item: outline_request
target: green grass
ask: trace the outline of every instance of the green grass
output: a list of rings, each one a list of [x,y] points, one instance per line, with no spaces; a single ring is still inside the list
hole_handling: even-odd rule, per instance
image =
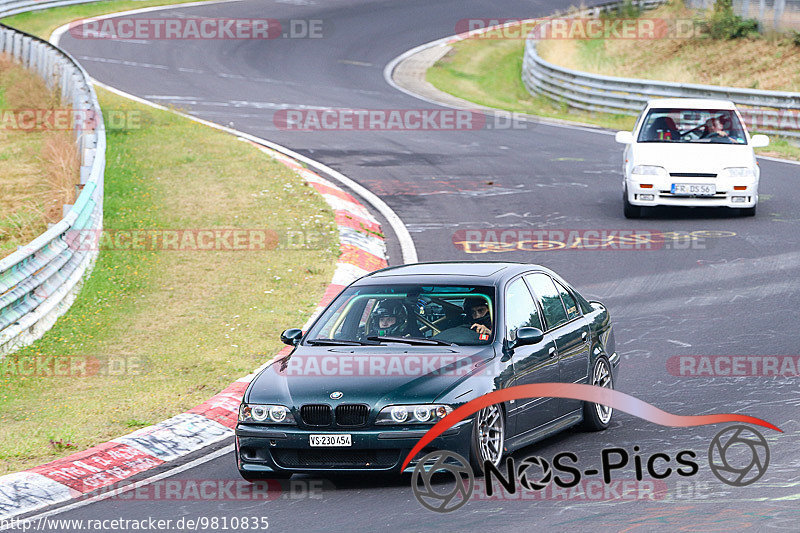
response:
[[[544,117],[580,122],[618,130],[631,130],[634,124],[634,117],[604,113],[592,113],[575,110],[543,96],[533,96],[526,89],[521,79],[524,41],[519,39],[472,39],[455,43],[451,51],[428,70],[426,77],[436,88],[453,95],[482,105],[514,112],[527,113]],[[612,64],[618,59],[607,56],[606,50],[601,41],[585,41],[577,44],[577,55],[581,61],[596,64]],[[772,136],[770,147],[756,150],[758,154],[800,160],[800,146],[786,139]]]
[[[104,251],[73,306],[42,339],[0,362],[0,455],[3,472],[18,470],[97,444],[193,407],[264,362],[280,349],[279,332],[286,327],[302,325],[314,310],[331,277],[338,257],[338,237],[331,210],[318,194],[300,178],[247,143],[168,112],[151,109],[101,90],[99,94],[102,107],[140,114],[142,128],[110,131],[108,138],[104,224],[107,229],[269,228],[279,234],[304,229],[323,233],[321,250],[278,249],[267,251]],[[14,364],[28,357],[95,358],[103,367],[113,361],[125,363],[122,374],[60,377],[31,375]]]
[[[70,309],[40,341],[0,361],[0,473],[31,467],[157,422],[195,406],[273,356],[282,346],[277,335],[286,327],[302,325],[313,312],[332,275],[339,252],[333,213],[321,197],[294,173],[238,139],[165,111],[154,110],[100,89],[100,106],[134,116],[137,127],[108,130],[104,225],[108,229],[204,229],[223,228],[270,229],[281,235],[304,229],[322,235],[317,249],[278,249],[263,251],[102,250],[93,272]],[[7,18],[2,22],[46,38],[59,25],[79,18],[175,1],[105,2],[51,9]],[[66,361],[93,361],[105,368],[112,362],[121,363],[125,371],[56,377],[32,375],[18,364],[32,357]]]
[[[526,90],[521,78],[524,41],[516,39],[487,39],[483,40],[467,40],[455,43],[451,52],[429,69],[426,76],[428,81],[440,90],[482,105],[514,112],[528,113],[544,117],[581,122],[616,129],[631,129],[635,118],[622,115],[604,115],[578,111],[542,96],[533,96]]]
[[[197,0],[144,0],[140,1],[122,0],[110,0],[93,3],[52,8],[45,10],[24,13],[5,18],[0,20],[5,24],[21,30],[47,39],[55,29],[71,21],[93,16],[154,6],[176,4],[190,2]]]

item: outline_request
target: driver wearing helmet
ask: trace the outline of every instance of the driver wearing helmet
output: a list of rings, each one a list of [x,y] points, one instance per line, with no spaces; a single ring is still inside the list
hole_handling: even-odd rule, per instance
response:
[[[466,312],[468,323],[471,323],[470,329],[475,330],[481,338],[486,337],[491,334],[492,323],[488,304],[484,298],[478,297],[465,298],[464,307],[464,311]]]
[[[385,300],[380,302],[373,313],[376,322],[378,336],[402,336],[406,334],[408,319],[407,311],[402,302],[395,300]]]

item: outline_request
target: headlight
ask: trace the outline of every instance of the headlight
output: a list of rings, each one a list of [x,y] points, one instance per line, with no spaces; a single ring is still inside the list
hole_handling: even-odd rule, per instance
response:
[[[417,405],[399,405],[387,406],[380,411],[376,420],[376,424],[432,424],[437,422],[443,418],[453,410],[451,406],[439,404],[421,404]]]
[[[659,166],[643,165],[635,165],[632,170],[632,174],[643,175],[661,175],[667,171],[664,168]]]
[[[244,422],[252,422],[272,424],[295,424],[296,422],[290,410],[286,407],[282,405],[241,404],[239,411],[239,421]]]
[[[731,167],[723,169],[723,174],[728,177],[737,178],[753,178],[754,174],[753,169],[748,167]]]

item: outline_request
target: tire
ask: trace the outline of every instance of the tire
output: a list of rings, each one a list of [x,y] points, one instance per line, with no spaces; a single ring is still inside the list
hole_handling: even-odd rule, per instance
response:
[[[754,217],[756,214],[756,206],[752,206],[754,207],[744,208],[738,208],[739,214],[744,217]]]
[[[583,429],[591,431],[602,431],[609,427],[613,414],[613,408],[590,402],[584,402],[583,407]],[[590,377],[592,385],[614,389],[613,377],[610,364],[608,360],[605,356],[600,356],[595,361]]]
[[[642,215],[642,206],[635,206],[631,204],[628,199],[627,191],[625,191],[623,197],[624,214],[625,218],[630,219],[639,219]]]
[[[492,405],[480,410],[476,413],[472,433],[470,453],[470,463],[474,473],[482,476],[484,460],[489,459],[496,466],[500,464],[504,455],[505,431],[505,420],[503,411],[499,405]]]
[[[239,470],[240,476],[245,480],[252,483],[254,482],[272,479],[276,480],[283,479],[289,479],[292,475],[292,473],[278,472],[252,472]]]

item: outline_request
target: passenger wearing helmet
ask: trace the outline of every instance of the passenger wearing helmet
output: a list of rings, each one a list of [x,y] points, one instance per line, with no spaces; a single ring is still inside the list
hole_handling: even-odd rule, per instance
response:
[[[373,312],[374,322],[374,326],[377,330],[377,335],[382,336],[403,336],[407,334],[407,328],[408,320],[407,311],[402,302],[395,300],[385,300],[380,302]]]

